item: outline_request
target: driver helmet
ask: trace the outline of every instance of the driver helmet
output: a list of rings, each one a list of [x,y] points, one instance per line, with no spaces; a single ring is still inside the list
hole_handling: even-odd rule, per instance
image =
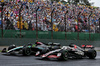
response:
[[[74,47],[74,45],[76,44],[72,43],[68,46],[70,47]]]
[[[15,44],[11,44],[13,45],[9,45],[15,48],[17,46]]]

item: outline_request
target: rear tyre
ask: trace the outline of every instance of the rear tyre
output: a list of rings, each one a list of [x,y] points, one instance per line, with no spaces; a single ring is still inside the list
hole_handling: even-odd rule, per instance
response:
[[[87,55],[89,58],[90,59],[95,59],[95,58],[97,54],[98,53],[94,50],[89,50]]]

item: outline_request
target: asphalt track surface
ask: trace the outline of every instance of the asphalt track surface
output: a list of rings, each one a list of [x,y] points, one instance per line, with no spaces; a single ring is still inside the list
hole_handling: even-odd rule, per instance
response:
[[[67,61],[59,61],[52,59],[54,60],[42,60],[38,58],[37,58],[34,56],[10,56],[2,55],[0,52],[0,66],[100,66],[100,50],[99,52],[98,50],[96,59],[90,59],[86,58],[82,59],[70,59]]]

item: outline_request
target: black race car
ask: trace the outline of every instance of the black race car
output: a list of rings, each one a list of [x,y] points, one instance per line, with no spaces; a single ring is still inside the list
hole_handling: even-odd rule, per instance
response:
[[[33,54],[33,55],[37,53],[35,52],[40,52],[42,54],[43,53],[47,53],[45,52],[51,51],[57,49],[61,48],[60,47],[60,44],[49,42],[48,44],[40,42],[36,42],[35,44],[30,44],[30,43],[26,45],[17,47],[15,45],[11,45],[7,48],[9,49],[7,51],[5,47],[2,51],[2,54],[13,55],[22,55],[20,54],[27,56]]]
[[[55,58],[59,60],[68,60],[70,58],[82,58],[87,57],[91,59],[95,59],[95,58],[97,54],[93,46],[91,45],[83,45],[80,47],[74,44],[70,44],[69,46],[62,46],[62,48],[61,49],[57,49],[46,53],[42,55],[41,56],[42,59],[47,58]]]

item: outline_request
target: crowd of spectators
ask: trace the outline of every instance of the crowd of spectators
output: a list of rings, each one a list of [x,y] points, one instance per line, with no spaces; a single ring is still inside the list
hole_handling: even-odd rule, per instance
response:
[[[62,2],[57,2],[43,1],[27,2],[22,1],[21,3],[21,1],[15,2],[11,1],[9,2],[8,2],[6,7],[4,7],[3,14],[3,29],[9,29],[20,30],[18,29],[21,28],[23,30],[36,30],[36,10],[39,6],[39,8],[37,12],[37,22],[38,30],[45,31],[50,31],[52,29],[51,26],[51,13],[54,8],[54,10],[52,19],[53,25],[53,31],[65,31],[65,25],[66,27],[66,31],[71,32],[89,32],[90,29],[90,32],[99,32],[99,24],[100,12],[100,8],[98,7],[87,6],[81,5],[66,4],[60,3]],[[21,22],[21,27],[20,27],[19,16],[19,11],[21,7],[22,4],[23,6],[21,10],[21,18],[20,16]],[[68,12],[65,17],[64,16],[66,12],[67,10]],[[65,23],[64,18],[67,17],[66,18],[66,26]],[[1,10],[0,13],[1,15]],[[90,15],[91,13],[91,17]]]

